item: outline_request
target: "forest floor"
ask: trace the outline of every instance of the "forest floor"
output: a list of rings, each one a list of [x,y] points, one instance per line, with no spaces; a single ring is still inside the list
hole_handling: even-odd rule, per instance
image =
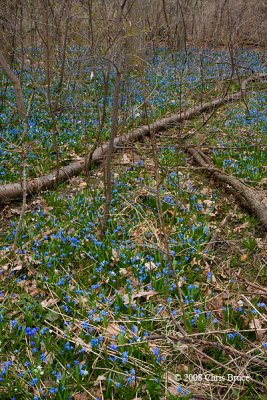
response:
[[[263,83],[251,84],[245,99],[220,107],[213,116],[203,115],[158,134],[156,152],[149,136],[139,142],[129,144],[113,156],[113,185],[110,215],[105,235],[101,234],[104,199],[104,165],[95,166],[87,178],[82,174],[59,186],[56,190],[44,192],[28,199],[17,249],[12,248],[21,209],[20,202],[3,204],[0,217],[0,399],[114,399],[118,400],[183,399],[264,399],[266,390],[267,352],[266,324],[267,318],[267,242],[266,233],[258,220],[241,208],[233,195],[196,165],[184,150],[189,143],[201,149],[217,167],[235,176],[257,191],[266,193],[267,175],[267,94]],[[48,117],[44,112],[36,110],[43,99],[40,91],[33,107],[29,138],[28,176],[37,176],[50,170],[56,163],[52,151],[53,139],[49,136]],[[19,177],[19,152],[16,148],[20,129],[9,128],[15,117],[11,105],[12,94],[7,94],[8,102],[2,103],[3,129],[0,170],[3,183],[16,181]],[[147,76],[157,81],[151,94],[151,118],[157,118],[177,109],[173,80],[174,63],[167,72],[165,62],[157,64],[157,74]],[[61,121],[61,144],[63,164],[84,155],[82,119],[64,116]],[[183,109],[219,96],[225,88],[226,80],[202,81],[196,73],[197,86],[184,86],[179,106]],[[262,70],[256,52],[242,54],[243,61]],[[139,112],[127,123],[128,130],[145,122]],[[121,134],[128,117],[122,116]],[[192,60],[192,72],[186,76],[194,76],[194,64]],[[236,82],[230,90],[239,89]],[[208,62],[206,72],[211,68]]]

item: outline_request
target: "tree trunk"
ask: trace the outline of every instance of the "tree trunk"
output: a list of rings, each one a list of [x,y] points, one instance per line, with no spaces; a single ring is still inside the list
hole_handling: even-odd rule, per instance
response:
[[[16,103],[19,115],[24,120],[26,120],[27,115],[23,99],[23,95],[20,82],[16,75],[13,73],[5,59],[5,58],[2,52],[0,50],[0,64],[9,80],[12,82],[15,92]]]
[[[262,202],[261,197],[266,198],[263,194],[250,187],[246,185],[240,180],[233,176],[227,174],[223,171],[214,167],[214,166],[211,162],[201,150],[193,147],[188,147],[186,151],[203,169],[207,173],[215,177],[216,179],[224,184],[226,188],[226,190],[233,194],[243,207],[256,216],[262,224],[265,230],[267,230],[267,205]]]
[[[256,74],[258,75],[253,75],[243,81],[241,85],[242,90],[236,93],[216,99],[212,101],[180,113],[174,113],[167,117],[157,120],[152,124],[155,131],[155,133],[166,130],[186,120],[190,120],[204,112],[212,111],[213,112],[220,106],[241,99],[248,83],[262,79],[266,79],[267,74]],[[27,182],[27,194],[33,194],[44,190],[53,188],[55,179],[58,178],[58,183],[69,180],[70,178],[79,174],[85,169],[86,159],[82,159],[61,168],[57,171],[55,170],[48,174]],[[136,141],[150,134],[150,125],[144,125],[120,137],[116,137],[114,140],[114,151],[116,151],[127,143]],[[0,203],[22,198],[23,194],[23,191],[20,183],[12,183],[0,186]],[[92,162],[100,162],[107,153],[109,146],[109,141],[108,141],[94,151],[92,155]]]

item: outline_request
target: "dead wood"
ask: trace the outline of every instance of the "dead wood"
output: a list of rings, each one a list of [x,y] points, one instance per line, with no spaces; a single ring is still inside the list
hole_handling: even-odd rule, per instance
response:
[[[267,75],[265,74],[255,74],[242,81],[240,91],[230,95],[226,95],[183,112],[174,113],[167,117],[162,118],[149,125],[144,125],[135,129],[128,133],[119,137],[114,140],[114,152],[128,143],[137,141],[143,137],[150,134],[150,130],[153,129],[155,133],[166,130],[186,120],[189,120],[205,112],[213,111],[220,106],[243,98],[248,83],[264,79],[266,79]],[[66,181],[82,172],[86,166],[86,158],[73,162],[68,165],[56,170],[51,171],[50,173],[28,181],[26,187],[27,195],[31,195],[41,191],[54,188],[54,183],[56,179],[58,183]],[[0,186],[0,203],[4,203],[12,200],[21,199],[23,196],[23,189],[21,183],[11,183]],[[92,162],[101,162],[107,154],[109,145],[109,141],[108,141],[94,151],[92,155]]]
[[[248,186],[240,180],[233,176],[227,174],[221,170],[215,167],[204,153],[200,150],[194,147],[188,146],[186,150],[189,155],[195,160],[202,170],[211,175],[221,182],[225,185],[226,190],[233,194],[242,206],[257,217],[262,224],[265,230],[267,230],[267,205],[262,202],[261,198],[266,196],[261,192],[256,190]]]

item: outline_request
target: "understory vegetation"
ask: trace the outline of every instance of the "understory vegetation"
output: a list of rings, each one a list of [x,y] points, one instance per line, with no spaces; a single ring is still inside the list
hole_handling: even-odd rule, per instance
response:
[[[28,198],[23,222],[15,250],[13,246],[19,224],[20,202],[1,205],[0,254],[0,399],[81,399],[152,400],[163,399],[265,399],[267,339],[265,335],[267,314],[266,299],[266,234],[257,218],[247,213],[223,187],[197,167],[184,149],[189,143],[203,150],[215,166],[236,177],[257,190],[267,190],[267,105],[266,82],[250,83],[243,99],[222,106],[212,114],[203,114],[156,135],[156,146],[151,137],[126,145],[113,156],[112,197],[106,230],[103,235],[101,227],[105,200],[104,168],[102,164],[94,165],[89,173],[79,175],[49,191]],[[83,66],[74,60],[89,57],[84,49],[72,47],[67,69],[70,79],[65,81],[55,115],[58,130],[55,136],[47,103],[44,71],[38,67],[23,70],[21,77],[25,98],[30,99],[28,130],[21,124],[14,106],[14,89],[1,74],[2,91],[0,98],[1,137],[0,150],[0,184],[19,182],[21,178],[21,139],[26,149],[26,179],[37,177],[56,168],[59,151],[60,167],[87,155],[99,131],[100,117],[99,110],[105,97],[102,70]],[[229,54],[225,51],[191,49],[169,54],[163,48],[147,54],[147,63],[142,72],[138,70],[128,71],[122,76],[118,135],[171,113],[182,111],[239,89],[241,80],[252,72],[267,72],[267,61],[260,50],[239,49],[234,74]],[[109,139],[113,101],[113,88],[115,76],[111,70],[107,99],[107,117],[100,133],[99,144]],[[51,85],[52,98],[58,96],[59,81],[56,76]],[[32,57],[38,58],[38,49],[34,49]]]

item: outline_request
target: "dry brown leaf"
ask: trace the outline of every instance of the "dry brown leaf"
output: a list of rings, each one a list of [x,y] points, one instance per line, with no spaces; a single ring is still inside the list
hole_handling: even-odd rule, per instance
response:
[[[136,152],[132,151],[133,152],[124,152],[122,156],[118,161],[116,164],[126,165],[128,164],[132,164],[140,161],[140,157]]]
[[[232,231],[235,233],[239,233],[243,231],[241,230],[247,229],[245,228],[249,227],[249,223],[247,222],[246,222],[241,225],[237,227]]]
[[[208,199],[204,200],[203,203],[207,205],[209,207],[211,207],[213,205],[213,201]]]
[[[106,331],[105,332],[111,335],[116,335],[120,333],[120,328],[118,324],[114,323],[110,323],[106,329]]]
[[[149,298],[159,293],[153,290],[149,290],[151,291],[141,291],[137,293],[135,293],[133,292],[131,297],[132,299],[133,304],[135,299],[145,297],[147,301]],[[130,298],[128,294],[124,294],[123,297],[124,302],[126,305],[130,303]]]
[[[73,395],[73,400],[87,400],[89,398],[87,393],[85,392],[80,393],[76,392]]]
[[[10,265],[9,264],[5,264],[7,265],[4,265],[1,267],[3,271],[7,271],[8,270]]]
[[[223,299],[221,295],[220,296],[216,296],[207,303],[207,309],[210,311],[216,311],[220,312],[222,310],[223,304]]]
[[[247,260],[248,256],[247,254],[242,254],[240,258],[241,262],[243,262]]]
[[[253,318],[253,320],[249,323],[249,327],[252,329],[255,329],[257,338],[260,342],[261,341],[264,339],[264,334],[265,336],[266,329],[262,329],[263,325],[261,320],[257,318]]]
[[[201,192],[201,194],[206,195],[210,192],[210,189],[208,187],[204,187]]]
[[[11,269],[14,271],[18,271],[22,270],[23,266],[20,264],[17,265],[13,268]]]
[[[199,260],[198,260],[194,257],[191,262],[191,265],[193,266],[197,265],[201,265],[200,264]]]
[[[121,159],[120,163],[124,165],[126,165],[132,163],[132,159],[130,154],[126,153],[124,153]]]
[[[36,288],[35,286],[31,286],[29,289],[28,293],[33,297],[34,297],[39,294],[41,293],[40,289]]]
[[[46,354],[45,355],[46,363],[51,364],[53,363],[55,357],[53,353],[51,352],[47,353],[46,348],[44,344],[44,343],[41,342],[40,345],[42,350],[42,353]]]
[[[120,268],[119,271],[120,275],[125,276],[129,273],[128,272],[126,268]]]
[[[114,249],[112,247],[112,260],[116,262],[119,261],[120,257],[118,252]]]
[[[128,294],[124,294],[123,297],[123,301],[125,305],[128,305],[130,302],[130,298]]]
[[[144,264],[144,265],[147,270],[153,271],[157,269],[157,266],[151,261],[148,262]]]
[[[132,299],[144,297],[148,300],[151,297],[157,294],[158,294],[158,292],[153,290],[149,290],[151,291],[141,291],[137,293],[133,293],[132,297],[134,298]]]
[[[58,302],[58,299],[51,298],[53,299],[47,299],[46,301],[46,299],[41,302],[41,305],[45,308],[55,304]]]
[[[99,375],[94,383],[94,386],[98,386],[101,382],[105,382],[106,381],[106,377],[103,375]]]
[[[177,370],[178,368],[179,372],[181,372],[188,373],[189,369],[188,365],[184,364],[179,364]]]
[[[78,188],[83,188],[87,187],[88,183],[87,185],[87,182],[80,182],[78,186],[80,187]]]

